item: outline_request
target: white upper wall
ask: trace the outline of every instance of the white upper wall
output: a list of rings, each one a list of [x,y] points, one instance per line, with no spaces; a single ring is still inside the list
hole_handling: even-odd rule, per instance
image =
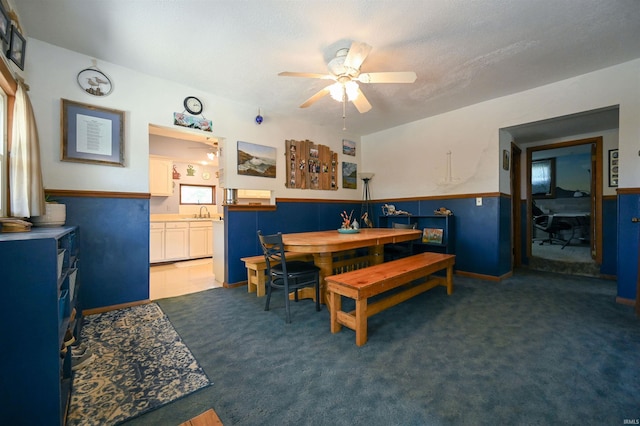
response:
[[[515,94],[491,100],[363,137],[361,163],[363,168],[376,174],[371,183],[372,199],[406,197],[503,192],[509,193],[509,172],[501,169],[502,149],[509,149],[509,140],[500,140],[498,129],[620,104],[620,121],[618,146],[620,151],[620,188],[640,187],[640,159],[638,151],[640,134],[640,59],[623,64]],[[448,170],[447,152],[451,152],[451,170]]]
[[[166,81],[109,63],[98,61],[97,66],[111,78],[114,88],[112,93],[105,97],[94,97],[84,92],[75,81],[78,72],[92,65],[92,58],[29,37],[25,65],[25,78],[30,87],[29,95],[35,112],[40,140],[45,189],[54,189],[148,193],[149,124],[173,127],[173,112],[183,112],[183,99],[190,94],[199,97],[204,103],[203,115],[213,121],[213,135],[224,138],[225,150],[224,164],[219,165],[224,172],[226,186],[232,188],[262,189],[273,190],[276,197],[342,199],[360,199],[361,191],[341,188],[336,191],[285,189],[286,170],[284,148],[286,139],[308,140],[328,146],[337,153],[340,161],[358,162],[360,154],[359,143],[356,157],[342,155],[342,138],[358,141],[359,137],[342,131],[341,117],[337,116],[334,128],[315,127],[283,117],[271,116],[268,110],[259,105],[241,105],[195,89],[186,82]],[[125,111],[125,168],[60,161],[61,129],[61,98],[96,106]],[[237,140],[276,147],[278,155],[276,179],[236,175],[236,144]],[[260,107],[265,122],[259,126],[253,121]]]

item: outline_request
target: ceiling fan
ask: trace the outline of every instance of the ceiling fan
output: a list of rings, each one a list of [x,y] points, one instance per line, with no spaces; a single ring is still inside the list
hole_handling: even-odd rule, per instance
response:
[[[372,83],[413,83],[416,79],[416,73],[412,71],[404,72],[383,72],[361,73],[360,68],[370,51],[372,47],[362,42],[353,41],[350,48],[343,48],[337,51],[335,56],[328,64],[329,74],[293,72],[280,72],[278,76],[300,77],[322,79],[335,81],[336,82],[322,89],[301,104],[299,108],[306,108],[328,94],[334,99],[343,103],[343,120],[347,100],[352,102],[360,113],[367,113],[372,107],[359,87],[358,82],[367,84]]]

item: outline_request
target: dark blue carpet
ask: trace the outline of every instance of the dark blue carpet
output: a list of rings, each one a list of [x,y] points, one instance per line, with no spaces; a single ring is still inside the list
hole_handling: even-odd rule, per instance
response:
[[[519,270],[515,276],[500,283],[455,276],[455,294],[447,297],[445,289],[439,287],[370,318],[368,344],[357,348],[353,331],[346,329],[332,336],[326,306],[317,314],[310,299],[292,305],[292,324],[285,324],[283,302],[276,296],[268,313],[263,311],[264,300],[246,292],[246,288],[220,289],[159,301],[161,306],[214,385],[133,420],[129,424],[178,424],[212,407],[225,425],[604,425],[615,425],[640,418],[640,322],[631,307],[615,304],[615,282],[591,278]]]

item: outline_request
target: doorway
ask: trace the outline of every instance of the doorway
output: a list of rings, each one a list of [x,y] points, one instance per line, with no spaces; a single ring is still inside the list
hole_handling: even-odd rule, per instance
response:
[[[527,148],[526,208],[527,238],[527,254],[530,268],[580,275],[599,276],[599,266],[602,262],[602,136]]]

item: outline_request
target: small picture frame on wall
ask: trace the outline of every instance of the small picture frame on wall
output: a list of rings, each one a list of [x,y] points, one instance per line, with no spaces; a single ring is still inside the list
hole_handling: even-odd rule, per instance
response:
[[[619,168],[618,149],[609,150],[609,187],[618,187],[618,172]]]
[[[346,140],[348,139],[344,139],[342,140],[343,146],[343,154],[351,156],[356,156],[356,144],[354,141]]]
[[[16,27],[12,25],[11,28],[11,33],[9,45],[9,49],[7,51],[7,57],[13,61],[21,70],[24,70],[25,55],[26,45],[26,40],[20,33]]]
[[[508,171],[510,168],[510,152],[507,150],[503,150],[502,167],[505,171]]]
[[[10,20],[5,9],[0,2],[0,44],[3,44],[5,42],[9,42],[10,34]]]

